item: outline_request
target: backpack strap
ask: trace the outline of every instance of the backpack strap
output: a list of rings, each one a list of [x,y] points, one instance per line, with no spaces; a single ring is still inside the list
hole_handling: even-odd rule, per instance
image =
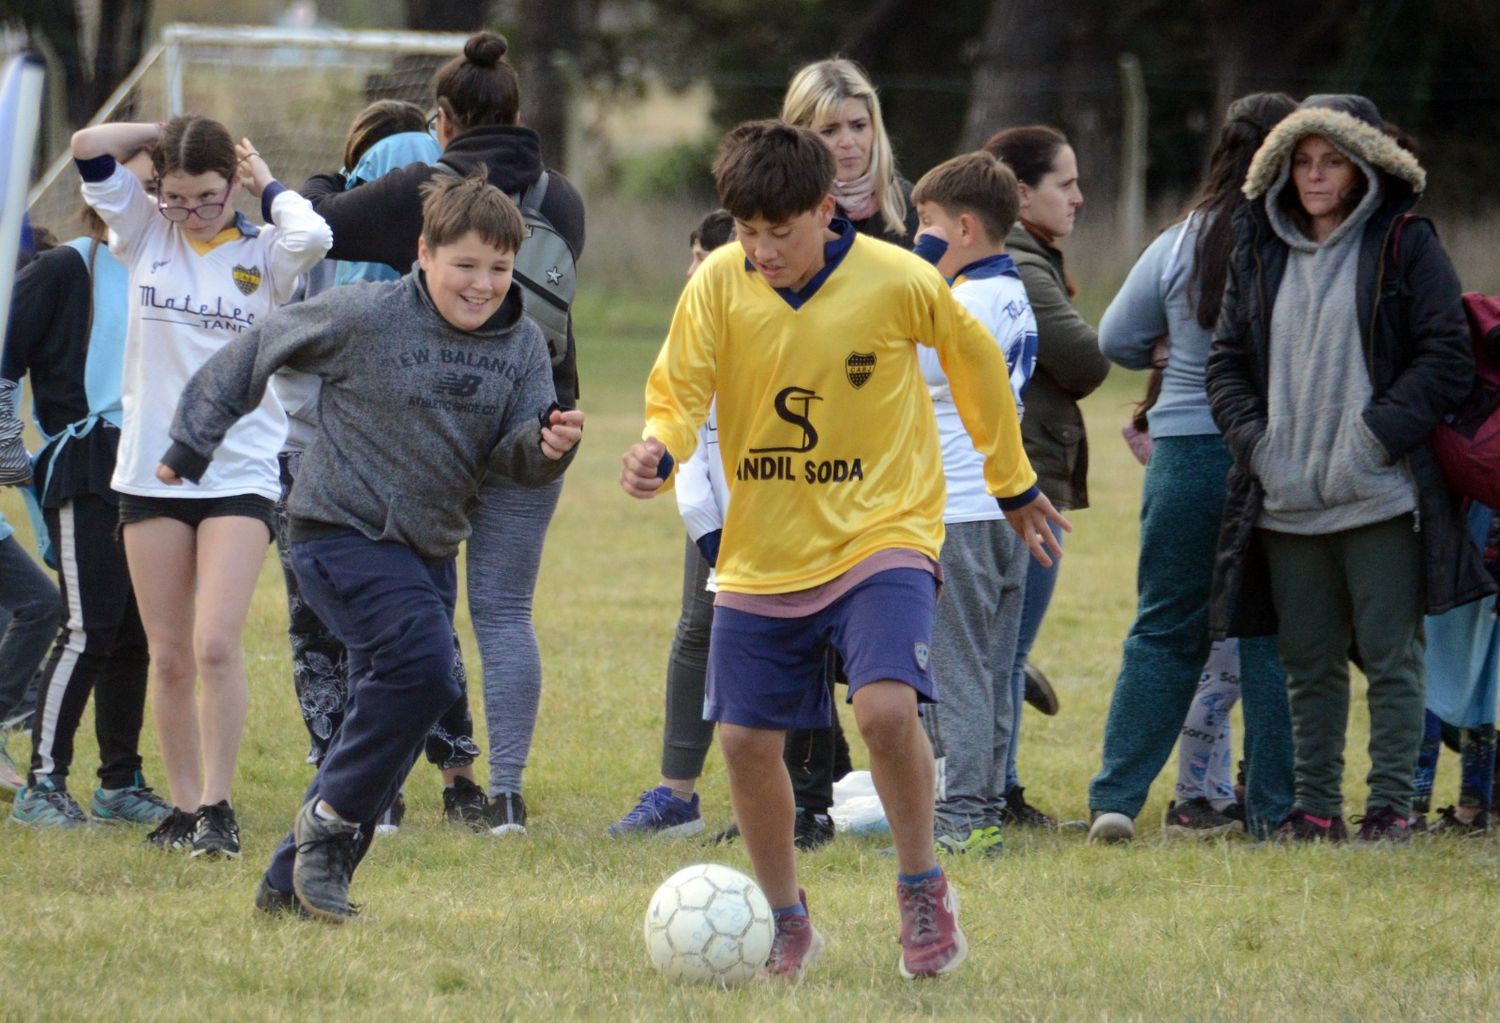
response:
[[[547,170],[543,169],[537,181],[523,190],[517,204],[523,213],[541,214],[541,209],[548,190],[549,180],[549,174]]]

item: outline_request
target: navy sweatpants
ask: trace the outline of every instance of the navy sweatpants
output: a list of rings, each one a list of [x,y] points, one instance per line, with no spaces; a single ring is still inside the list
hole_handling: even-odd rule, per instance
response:
[[[430,728],[460,695],[452,672],[454,653],[452,626],[457,580],[454,560],[428,561],[401,543],[373,541],[350,529],[291,546],[291,559],[304,599],[349,652],[349,692],[344,719],[303,799],[321,798],[345,819],[361,823],[360,857],[367,850],[377,819],[391,803],[419,753]],[[296,845],[289,833],[274,854],[266,876],[275,889],[289,892]]]

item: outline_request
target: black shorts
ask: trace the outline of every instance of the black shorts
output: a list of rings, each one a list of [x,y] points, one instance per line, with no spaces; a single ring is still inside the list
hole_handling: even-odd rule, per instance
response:
[[[267,528],[268,538],[274,534],[274,502],[258,494],[242,494],[203,498],[163,498],[121,494],[119,498],[119,523],[121,530],[127,525],[155,518],[170,518],[196,528],[206,519],[218,517],[246,517],[262,522]]]

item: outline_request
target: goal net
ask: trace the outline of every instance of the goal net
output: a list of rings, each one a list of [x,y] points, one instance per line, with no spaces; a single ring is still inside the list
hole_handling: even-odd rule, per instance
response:
[[[295,190],[310,175],[340,170],[347,129],[358,110],[376,99],[403,99],[429,110],[433,102],[431,83],[436,68],[463,49],[465,35],[403,32],[338,31],[187,25],[171,25],[90,123],[166,119],[185,111],[222,121],[236,140],[248,136],[279,180]],[[29,195],[31,221],[65,239],[79,233],[79,180],[66,153],[53,163]],[[260,222],[259,203],[242,193],[237,204],[250,219]]]

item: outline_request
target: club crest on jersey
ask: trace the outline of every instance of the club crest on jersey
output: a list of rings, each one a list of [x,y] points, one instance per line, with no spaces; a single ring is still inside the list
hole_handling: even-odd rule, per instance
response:
[[[872,353],[851,352],[846,358],[845,363],[846,376],[850,383],[855,389],[859,389],[872,377],[876,363],[876,356]]]
[[[239,291],[246,296],[252,295],[259,287],[262,282],[262,274],[258,267],[247,267],[236,264],[233,268],[232,273],[234,282]]]

